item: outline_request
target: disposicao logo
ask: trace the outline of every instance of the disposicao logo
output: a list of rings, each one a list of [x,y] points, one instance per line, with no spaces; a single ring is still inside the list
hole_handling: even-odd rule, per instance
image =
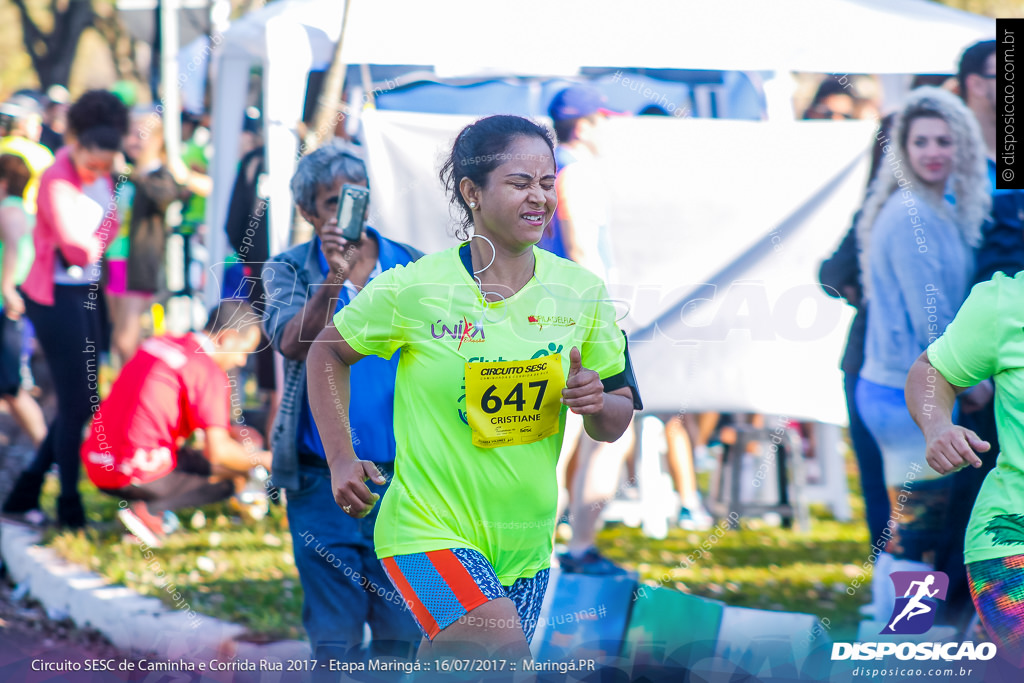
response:
[[[890,576],[896,590],[896,602],[888,623],[880,633],[885,634],[923,634],[931,628],[934,622],[935,613],[939,600],[945,600],[949,582],[948,577],[944,572],[935,571],[927,572],[893,572]]]
[[[968,642],[927,642],[915,643],[875,642],[853,643],[838,642],[833,644],[831,660],[877,660],[893,654],[900,660],[935,661],[939,660],[948,661],[966,660],[971,661],[986,661],[992,659],[997,653],[996,644],[989,642],[978,643]]]
[[[924,572],[894,572],[889,576],[895,586],[897,598],[891,615],[880,633],[884,635],[917,635],[925,633],[933,626],[938,601],[946,599],[949,580],[945,573],[937,571]],[[989,660],[995,656],[997,648],[994,643],[952,642],[874,642],[846,643],[838,642],[833,644],[831,660],[871,660],[893,655],[902,660]]]

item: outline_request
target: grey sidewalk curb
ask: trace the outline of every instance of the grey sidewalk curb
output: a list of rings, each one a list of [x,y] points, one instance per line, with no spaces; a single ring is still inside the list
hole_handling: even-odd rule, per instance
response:
[[[279,660],[306,659],[310,656],[307,642],[293,640],[262,644],[235,641],[247,631],[244,627],[197,613],[198,620],[191,620],[183,610],[166,607],[158,598],[143,596],[125,586],[117,585],[96,573],[65,560],[51,549],[38,545],[41,535],[38,531],[0,520],[0,554],[15,585],[27,584],[29,593],[50,613],[67,614],[78,627],[91,626],[103,634],[119,649],[136,654],[154,654],[166,660],[209,661],[213,659],[258,662]]]

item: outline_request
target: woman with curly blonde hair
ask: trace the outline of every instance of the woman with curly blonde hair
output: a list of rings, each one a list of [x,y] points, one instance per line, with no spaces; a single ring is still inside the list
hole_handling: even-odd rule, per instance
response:
[[[883,535],[887,546],[873,550],[877,560],[874,584],[876,620],[888,622],[895,597],[888,575],[893,570],[932,570],[950,494],[950,480],[929,469],[925,460],[925,442],[909,415],[903,389],[909,369],[924,349],[941,334],[967,296],[974,268],[973,248],[980,240],[980,227],[989,211],[990,199],[986,175],[985,148],[977,122],[960,100],[943,89],[924,87],[913,91],[894,122],[893,140],[881,139],[883,156],[857,226],[863,282],[869,309],[864,362],[856,392],[857,406],[882,452],[885,477],[893,512]],[[985,403],[990,386],[981,386],[963,401],[964,410]]]

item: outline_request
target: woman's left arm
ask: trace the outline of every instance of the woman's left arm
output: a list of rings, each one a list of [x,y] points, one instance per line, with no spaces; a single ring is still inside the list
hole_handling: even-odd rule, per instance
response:
[[[597,441],[613,442],[623,435],[629,424],[633,414],[632,390],[628,387],[623,387],[607,393],[597,372],[583,367],[579,348],[573,347],[570,352],[570,367],[565,389],[562,392],[562,402],[572,411],[583,416],[585,430],[590,437]]]

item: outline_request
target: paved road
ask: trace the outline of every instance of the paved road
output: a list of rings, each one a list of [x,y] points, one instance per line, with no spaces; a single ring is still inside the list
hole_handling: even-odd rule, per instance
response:
[[[120,662],[138,661],[117,650],[97,632],[91,629],[78,629],[69,620],[58,621],[50,620],[41,608],[12,600],[12,589],[4,580],[0,585],[0,681],[35,683],[54,681],[105,683],[116,681],[142,681],[150,674],[138,671],[107,674],[85,671],[86,667],[97,668],[89,662],[114,662],[115,669]],[[80,671],[54,672],[34,670],[43,668],[42,662],[63,666],[79,667]]]
[[[90,629],[79,629],[68,620],[54,620],[49,618],[42,608],[24,600],[15,601],[7,578],[0,570],[0,681],[35,683],[49,681],[104,683],[116,681],[143,681],[148,674],[140,671],[108,674],[85,670],[90,660],[119,662],[138,661],[115,649],[100,633]],[[5,499],[18,475],[35,454],[31,442],[20,430],[4,404],[0,404],[0,503]],[[76,664],[82,670],[67,672],[33,671],[33,659],[36,669],[42,668],[39,662]],[[52,417],[52,393],[44,403],[48,417]],[[45,371],[36,373],[37,379],[44,379]]]

